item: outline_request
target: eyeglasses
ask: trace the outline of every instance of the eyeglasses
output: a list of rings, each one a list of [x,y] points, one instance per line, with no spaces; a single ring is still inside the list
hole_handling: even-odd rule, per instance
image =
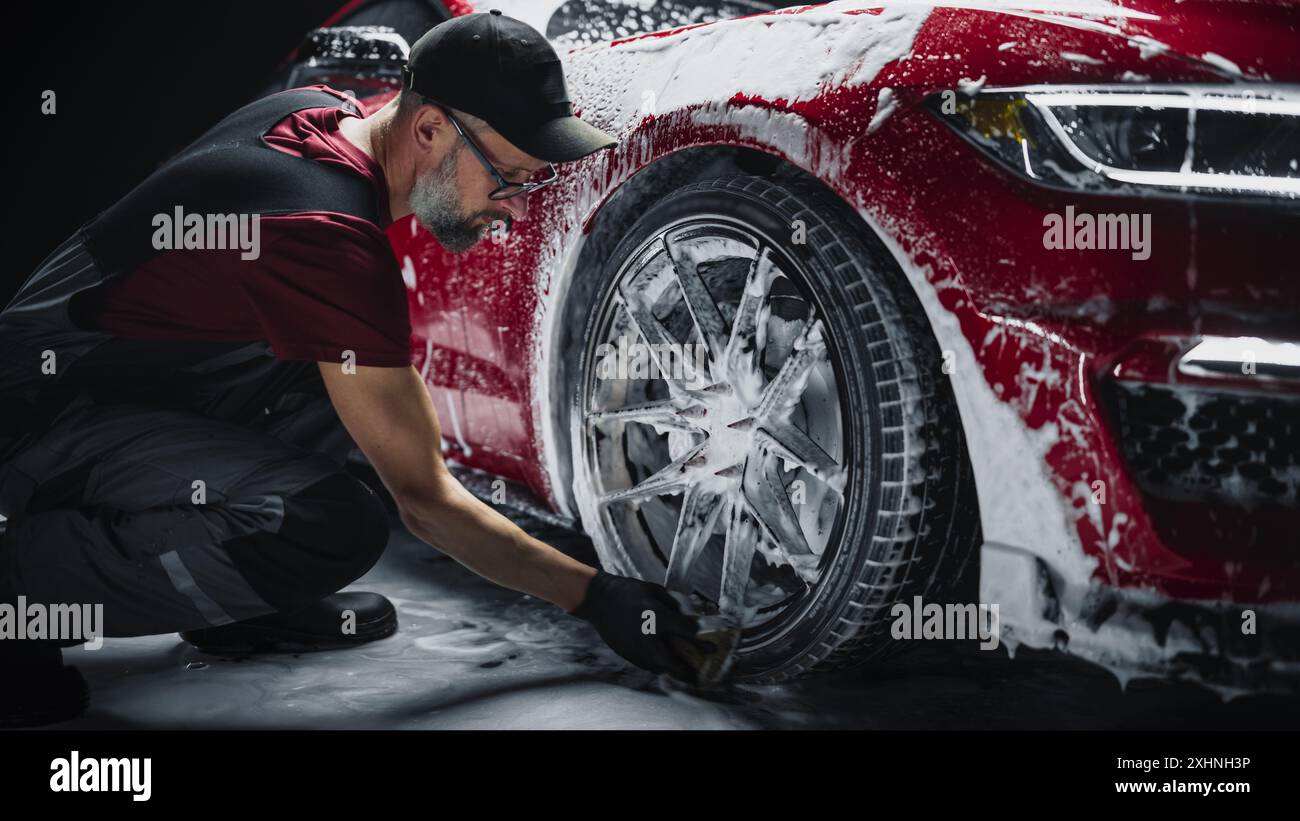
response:
[[[450,110],[430,98],[424,97],[426,102],[442,110],[454,127],[459,135],[466,143],[479,161],[497,182],[497,188],[488,195],[490,200],[503,200],[530,193],[554,182],[558,177],[554,164],[548,163],[542,171],[536,172],[547,174],[542,179],[519,183],[510,182],[501,174],[475,142],[471,139],[466,130]]]

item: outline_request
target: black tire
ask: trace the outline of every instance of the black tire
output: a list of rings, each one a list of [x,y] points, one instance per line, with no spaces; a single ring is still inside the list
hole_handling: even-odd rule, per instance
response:
[[[743,636],[734,671],[740,681],[779,682],[813,671],[853,666],[905,643],[890,638],[891,606],[919,595],[929,602],[951,601],[960,582],[962,595],[973,596],[967,560],[977,555],[980,536],[975,488],[952,390],[942,368],[943,359],[915,293],[880,242],[841,201],[808,180],[731,176],[683,186],[660,199],[631,227],[605,264],[586,332],[588,338],[623,261],[646,240],[675,221],[694,215],[725,215],[769,236],[798,268],[825,324],[845,419],[868,421],[845,426],[850,472],[842,530],[820,580],[785,629],[753,641]],[[610,566],[608,541],[599,532],[591,534],[609,571],[626,570]],[[581,395],[590,363],[585,355],[578,371],[576,397]],[[806,227],[806,243],[791,242],[797,220]],[[574,436],[573,456],[582,459],[580,437]]]

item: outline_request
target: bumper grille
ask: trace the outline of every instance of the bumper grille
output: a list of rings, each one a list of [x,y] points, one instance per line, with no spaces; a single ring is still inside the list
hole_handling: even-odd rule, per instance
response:
[[[1272,506],[1297,507],[1300,483],[1300,398],[1128,383],[1113,383],[1113,405],[1125,457],[1133,476],[1143,491],[1166,499],[1179,500],[1212,499],[1246,507]]]

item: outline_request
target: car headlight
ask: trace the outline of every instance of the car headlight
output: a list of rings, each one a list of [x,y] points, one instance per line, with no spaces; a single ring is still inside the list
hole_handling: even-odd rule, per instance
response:
[[[1240,87],[1164,87],[1142,91],[1127,87],[1089,87],[1043,86],[984,90],[966,98],[952,91],[935,94],[927,102],[928,107],[963,136],[1019,176],[1050,186],[1097,192],[1273,197],[1300,201],[1300,90],[1271,87],[1247,90]]]

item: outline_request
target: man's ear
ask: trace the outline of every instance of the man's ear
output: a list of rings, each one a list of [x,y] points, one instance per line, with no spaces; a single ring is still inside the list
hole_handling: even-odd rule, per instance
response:
[[[423,150],[429,150],[436,146],[446,129],[450,128],[450,124],[442,111],[435,106],[429,105],[423,105],[417,110],[413,127],[415,138],[418,146]]]

